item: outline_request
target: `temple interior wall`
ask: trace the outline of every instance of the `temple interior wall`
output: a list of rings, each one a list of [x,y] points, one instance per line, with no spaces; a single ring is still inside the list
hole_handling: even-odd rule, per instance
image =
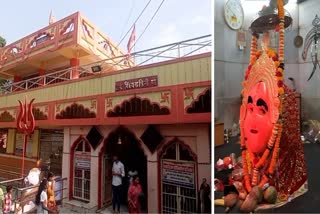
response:
[[[215,91],[214,116],[217,121],[224,123],[224,128],[231,128],[234,123],[238,124],[240,114],[239,110],[241,102],[240,95],[242,88],[241,84],[244,78],[244,73],[248,65],[250,56],[250,50],[251,34],[248,30],[250,25],[263,5],[268,5],[270,1],[242,1],[245,15],[243,28],[247,33],[247,46],[242,50],[239,49],[236,42],[237,31],[231,30],[227,25],[224,18],[224,5],[227,0],[220,0],[214,2],[214,81]],[[313,69],[313,64],[311,60],[309,49],[306,61],[302,60],[302,54],[304,43],[300,48],[295,47],[293,42],[298,33],[302,36],[305,42],[306,35],[312,28],[312,21],[317,13],[320,17],[319,6],[318,0],[310,0],[297,4],[292,0],[284,7],[290,14],[293,19],[292,27],[287,28],[285,35],[285,82],[289,87],[293,88],[293,82],[287,79],[291,76],[295,81],[296,92],[301,93],[301,117],[302,121],[320,118],[320,112],[316,111],[320,108],[320,87],[317,87],[320,80],[320,67],[318,66],[316,71],[310,81],[307,81]]]

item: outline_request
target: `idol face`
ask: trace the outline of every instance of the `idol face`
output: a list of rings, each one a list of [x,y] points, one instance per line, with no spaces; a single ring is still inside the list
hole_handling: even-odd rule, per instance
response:
[[[244,121],[244,133],[246,141],[246,145],[249,150],[253,153],[258,155],[264,152],[268,143],[269,139],[271,136],[274,125],[272,122],[272,117],[270,109],[270,99],[268,96],[266,84],[263,82],[259,82],[249,91],[246,109],[246,115]]]

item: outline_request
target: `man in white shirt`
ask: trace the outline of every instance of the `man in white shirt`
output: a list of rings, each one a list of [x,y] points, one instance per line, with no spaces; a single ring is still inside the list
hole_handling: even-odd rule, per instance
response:
[[[115,208],[117,204],[117,207],[119,214],[120,212],[120,200],[122,181],[122,177],[124,177],[125,176],[124,165],[119,161],[117,156],[114,156],[113,159],[114,160],[112,170],[112,194],[113,210],[115,213]]]

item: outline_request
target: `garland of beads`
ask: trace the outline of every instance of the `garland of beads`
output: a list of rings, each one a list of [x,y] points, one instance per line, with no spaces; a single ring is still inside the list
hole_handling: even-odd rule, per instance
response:
[[[273,128],[272,135],[269,140],[267,147],[262,156],[257,163],[252,163],[252,158],[246,156],[249,156],[245,144],[243,120],[241,124],[241,149],[242,159],[245,160],[243,165],[245,186],[248,192],[250,192],[253,186],[257,185],[262,188],[270,179],[274,174],[279,153],[280,142],[282,131],[282,120],[281,116],[282,110],[282,97],[284,93],[283,81],[284,61],[284,13],[283,0],[278,0],[278,14],[280,22],[279,27],[279,56],[278,58],[276,52],[270,49],[266,51],[269,57],[272,58],[277,68],[275,75],[277,79],[278,92],[280,100],[279,110],[280,114],[278,121]],[[250,62],[248,67],[245,73],[245,81],[247,80],[250,73],[252,67],[256,60],[258,59],[262,52],[261,50],[257,51],[258,38],[258,34],[253,34],[252,37],[250,58]],[[266,161],[270,154],[273,149],[273,151],[270,164],[267,173],[263,174],[261,180],[258,185],[260,169],[265,165]],[[252,180],[250,184],[250,175],[248,174],[252,174]]]
[[[283,0],[278,0],[278,10],[280,23],[279,24],[280,29],[279,30],[279,60],[278,71],[276,75],[278,79],[279,94],[282,95],[284,94],[283,81],[284,62],[284,34],[285,36],[284,27],[285,21],[284,17],[284,13]],[[279,110],[282,110],[282,106],[280,104],[281,109]],[[278,111],[281,112],[283,111]]]

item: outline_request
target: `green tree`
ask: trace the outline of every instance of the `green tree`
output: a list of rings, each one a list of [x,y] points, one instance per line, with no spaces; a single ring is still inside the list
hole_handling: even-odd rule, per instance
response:
[[[5,47],[6,43],[6,40],[2,37],[0,35],[0,47]]]

